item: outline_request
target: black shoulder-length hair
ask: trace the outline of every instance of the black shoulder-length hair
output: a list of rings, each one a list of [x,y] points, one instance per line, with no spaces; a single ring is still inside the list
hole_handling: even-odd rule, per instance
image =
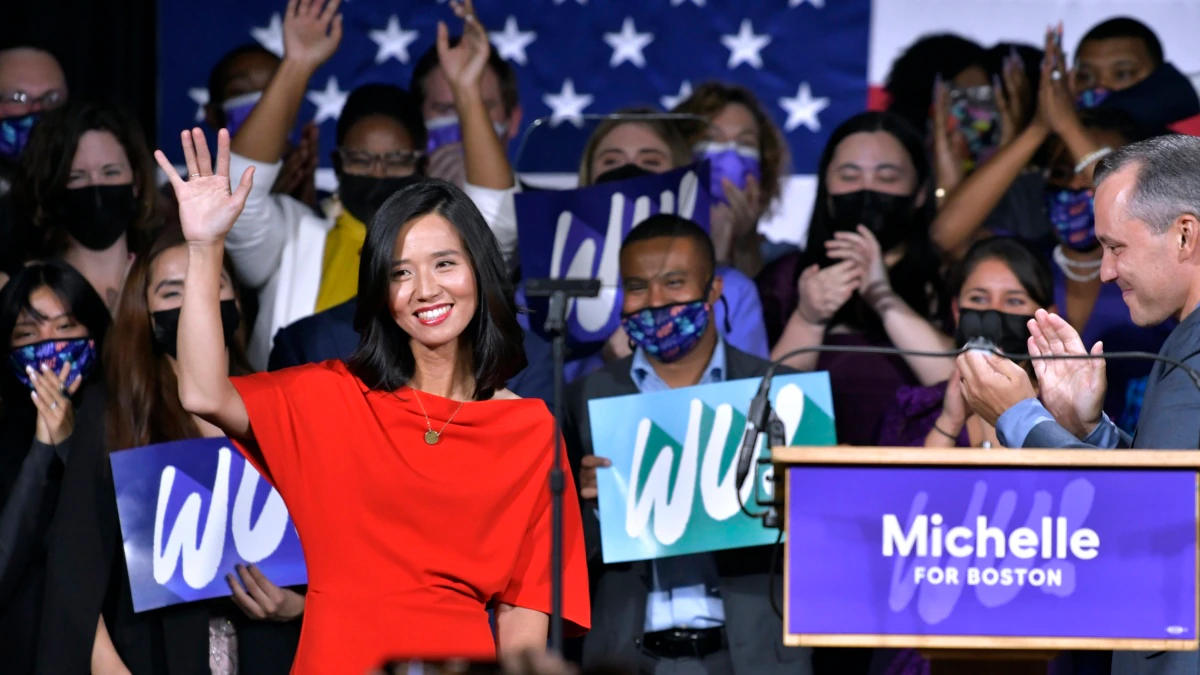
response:
[[[5,342],[3,351],[7,355],[11,349],[11,336],[19,315],[24,311],[38,319],[47,319],[31,306],[31,295],[42,286],[50,289],[58,298],[67,312],[88,329],[89,338],[95,341],[97,356],[102,353],[105,337],[111,324],[111,318],[107,306],[87,280],[71,266],[59,260],[49,260],[30,264],[19,269],[0,292],[0,334]],[[20,402],[29,403],[28,394],[5,362],[0,378],[0,395],[9,411]]]
[[[888,112],[867,111],[853,116],[833,131],[819,159],[817,191],[801,264],[797,268],[797,275],[812,264],[828,264],[824,242],[833,238],[834,231],[827,174],[838,146],[850,135],[862,132],[885,132],[892,136],[904,147],[916,170],[916,195],[924,194],[924,203],[915,209],[907,226],[906,248],[903,258],[891,267],[889,277],[893,290],[918,314],[930,320],[944,319],[948,310],[948,300],[942,275],[942,261],[930,237],[930,228],[936,213],[936,201],[932,167],[924,150],[923,138],[901,116]],[[829,325],[847,325],[875,337],[886,337],[881,319],[856,293],[834,316]]]
[[[351,372],[372,389],[394,391],[406,385],[413,375],[415,363],[409,337],[395,322],[389,307],[389,288],[395,243],[405,225],[423,216],[438,213],[455,227],[461,239],[475,279],[477,296],[476,312],[460,337],[461,345],[471,354],[475,385],[475,400],[487,400],[527,365],[523,330],[518,322],[514,293],[497,240],[473,202],[462,190],[445,180],[423,178],[414,180],[387,199],[370,223],[362,253],[359,274],[355,328],[361,334],[357,351],[346,362]]]

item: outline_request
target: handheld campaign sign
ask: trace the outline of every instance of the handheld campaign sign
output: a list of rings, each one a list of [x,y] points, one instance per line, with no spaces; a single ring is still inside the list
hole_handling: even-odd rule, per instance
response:
[[[602,286],[598,297],[568,300],[568,339],[575,344],[601,344],[619,327],[622,299],[618,280],[619,252],[622,241],[632,228],[650,216],[660,213],[674,213],[697,222],[707,231],[709,224],[710,198],[707,193],[710,165],[707,161],[667,172],[564,191],[526,191],[515,196],[519,251],[523,278],[599,278]],[[537,317],[544,317],[549,305],[546,298],[528,298],[529,307]],[[543,321],[534,319],[529,322],[534,331],[544,335]]]
[[[231,595],[223,576],[240,563],[255,563],[274,584],[282,587],[307,583],[306,569],[299,540],[281,497],[224,437],[159,444],[112,453],[111,458],[121,530],[134,607],[139,612],[171,605]]]
[[[1093,649],[1197,649],[1197,474],[1195,468],[1136,467],[1128,462],[1151,462],[1151,457],[1200,453],[1039,450],[953,451],[847,448],[840,459],[820,448],[785,448],[776,452],[776,464],[788,465],[786,493],[785,643],[800,645]],[[879,452],[877,464],[847,465],[847,454]],[[929,455],[944,457],[946,465],[933,465]]]
[[[760,382],[755,378],[650,393],[589,400],[588,407],[594,453],[611,460],[613,466],[598,471],[598,492],[603,558],[608,563],[647,559],[775,543],[779,531],[765,528],[760,520],[748,517],[739,506],[737,490],[741,492],[742,503],[753,504],[754,471],[741,486],[735,486],[737,456],[746,426],[745,412]],[[807,445],[834,445],[835,431],[828,372],[774,376],[769,399],[785,427],[787,441]],[[768,495],[772,487],[769,470],[758,477]],[[764,438],[760,436],[755,456],[765,455]]]

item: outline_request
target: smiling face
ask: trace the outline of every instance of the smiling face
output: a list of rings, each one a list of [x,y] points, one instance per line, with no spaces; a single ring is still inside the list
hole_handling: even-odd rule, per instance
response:
[[[1076,57],[1077,64],[1074,79],[1075,88],[1080,91],[1096,87],[1117,91],[1128,88],[1147,78],[1154,70],[1155,66],[1145,42],[1135,37],[1116,37],[1100,40],[1087,40],[1079,46]]]
[[[1094,204],[1096,236],[1103,248],[1100,279],[1106,283],[1117,283],[1134,323],[1140,326],[1154,326],[1180,313],[1187,301],[1188,285],[1179,281],[1191,278],[1191,269],[1182,257],[1181,243],[1195,238],[1196,232],[1185,232],[1180,228],[1191,228],[1195,221],[1178,218],[1161,234],[1129,213],[1130,202],[1136,192],[1138,167],[1131,164],[1106,177],[1096,190]]]
[[[475,273],[464,243],[456,228],[440,214],[432,213],[413,219],[402,228],[394,246],[389,285],[389,309],[397,325],[416,342],[430,350],[457,341],[472,320],[478,308],[478,291]]]
[[[149,271],[146,295],[147,307],[151,313],[178,309],[182,306],[184,280],[188,264],[187,245],[180,245],[166,250],[159,254],[152,264]],[[223,270],[220,281],[220,296],[221,301],[235,299],[233,285],[228,273]]]
[[[77,321],[54,291],[44,285],[34,290],[29,296],[29,304],[40,317],[23,310],[19,313],[10,336],[10,347],[15,348],[49,340],[64,340],[88,337],[89,332],[86,326]]]
[[[826,173],[827,188],[830,195],[837,195],[866,190],[901,196],[913,195],[917,188],[917,170],[904,147],[896,137],[884,131],[851,133],[838,144]],[[917,207],[921,205],[923,195],[918,195]]]
[[[1045,309],[1032,299],[1010,267],[1000,258],[990,258],[978,263],[964,281],[963,286],[954,308],[954,317],[957,322],[960,309],[967,309],[983,311],[994,310],[1005,313],[1032,316],[1037,309]]]
[[[72,189],[98,185],[128,185],[134,182],[134,174],[127,153],[114,134],[105,130],[90,130],[81,135],[76,149],[66,187]]]
[[[629,164],[633,164],[652,173],[663,173],[674,168],[671,150],[667,143],[646,125],[635,122],[629,122],[615,127],[610,131],[597,143],[590,162],[589,173],[593,180],[605,172]]]

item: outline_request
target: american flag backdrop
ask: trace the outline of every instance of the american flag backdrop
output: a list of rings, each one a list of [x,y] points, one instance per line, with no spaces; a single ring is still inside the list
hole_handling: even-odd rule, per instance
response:
[[[794,174],[777,215],[762,228],[774,240],[798,241],[807,227],[817,159],[830,130],[867,106],[869,90],[882,84],[891,61],[917,36],[951,30],[989,45],[999,40],[1038,44],[1046,24],[1064,20],[1070,47],[1086,29],[1107,17],[1131,14],[1158,31],[1170,59],[1186,72],[1200,72],[1200,51],[1188,33],[1200,24],[1200,1],[1180,0],[477,0],[476,9],[491,35],[494,48],[517,68],[524,127],[539,117],[552,117],[560,132],[574,127],[580,114],[606,113],[628,105],[648,105],[667,108],[702,80],[717,79],[744,84],[754,90],[788,138]],[[159,145],[174,161],[181,161],[177,131],[201,122],[209,70],[226,51],[253,40],[281,55],[284,0],[161,0],[159,8]],[[317,184],[331,190],[334,182],[328,164],[337,116],[350,90],[364,83],[387,82],[407,87],[414,62],[434,43],[437,20],[445,20],[456,34],[461,26],[444,0],[343,0],[344,36],[336,54],[313,78],[299,118],[320,123],[323,163]],[[531,142],[517,169],[523,172],[574,174],[579,157],[554,151],[556,144]]]

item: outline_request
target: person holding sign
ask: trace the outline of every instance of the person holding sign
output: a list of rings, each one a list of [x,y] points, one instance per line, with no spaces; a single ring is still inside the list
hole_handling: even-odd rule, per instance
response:
[[[612,565],[602,564],[597,510],[597,470],[609,465],[602,448],[592,448],[587,402],[592,399],[681,388],[702,384],[764,376],[769,363],[728,345],[713,324],[713,306],[723,291],[712,241],[698,224],[675,215],[657,214],[637,225],[621,243],[620,272],[624,291],[623,326],[636,348],[632,356],[615,361],[568,388],[564,427],[572,469],[578,472],[588,536],[588,556],[593,568],[594,628],[580,644],[584,668],[611,662],[645,672],[676,672],[675,668],[692,668],[686,672],[811,674],[811,651],[781,646],[782,623],[773,611],[767,593],[773,547],[767,546]]]
[[[179,226],[168,226],[137,256],[124,285],[104,359],[109,392],[106,419],[107,445],[111,452],[186,439],[223,437],[221,430],[183,409],[178,395],[176,347],[188,254],[187,243]],[[235,571],[242,582],[233,580],[233,569],[227,576],[236,610],[228,601],[196,602],[136,613],[126,562],[121,561],[117,582],[121,588],[111,627],[113,639],[125,663],[135,672],[152,672],[193,662],[203,654],[217,672],[227,672],[228,664],[235,664],[233,673],[280,675],[289,672],[299,636],[299,622],[289,622],[302,612],[305,599],[293,590],[277,588],[254,567],[241,566]],[[241,308],[227,260],[220,282],[222,342],[228,355],[228,372],[235,376],[253,372],[246,360]],[[270,618],[270,623],[250,620]]]
[[[113,548],[119,545],[116,509],[109,484],[105,489],[106,461],[102,442],[104,389],[96,366],[111,323],[107,306],[85,277],[62,261],[45,261],[20,268],[0,294],[0,333],[7,340],[7,356],[0,382],[3,414],[0,418],[0,624],[0,662],[5,673],[120,673],[124,671],[101,614],[109,581]]]
[[[470,658],[488,660],[526,649],[545,650],[550,606],[550,495],[546,482],[557,440],[554,420],[541,400],[518,399],[504,385],[525,363],[515,304],[496,240],[467,195],[443,180],[413,182],[386,200],[371,222],[363,250],[355,323],[363,338],[352,358],[230,379],[221,330],[220,291],[224,240],[251,191],[253,168],[245,171],[235,192],[230,190],[228,133],[219,132],[215,173],[202,131],[195,129],[181,134],[189,178],[185,183],[161,151],[155,154],[178,198],[189,257],[178,334],[179,395],[184,408],[220,428],[282,496],[303,543],[309,586],[294,674],[363,673],[390,658],[425,659]],[[565,500],[563,617],[567,636],[578,636],[591,625],[584,543],[577,501]],[[487,608],[495,609],[496,634],[489,625]]]

